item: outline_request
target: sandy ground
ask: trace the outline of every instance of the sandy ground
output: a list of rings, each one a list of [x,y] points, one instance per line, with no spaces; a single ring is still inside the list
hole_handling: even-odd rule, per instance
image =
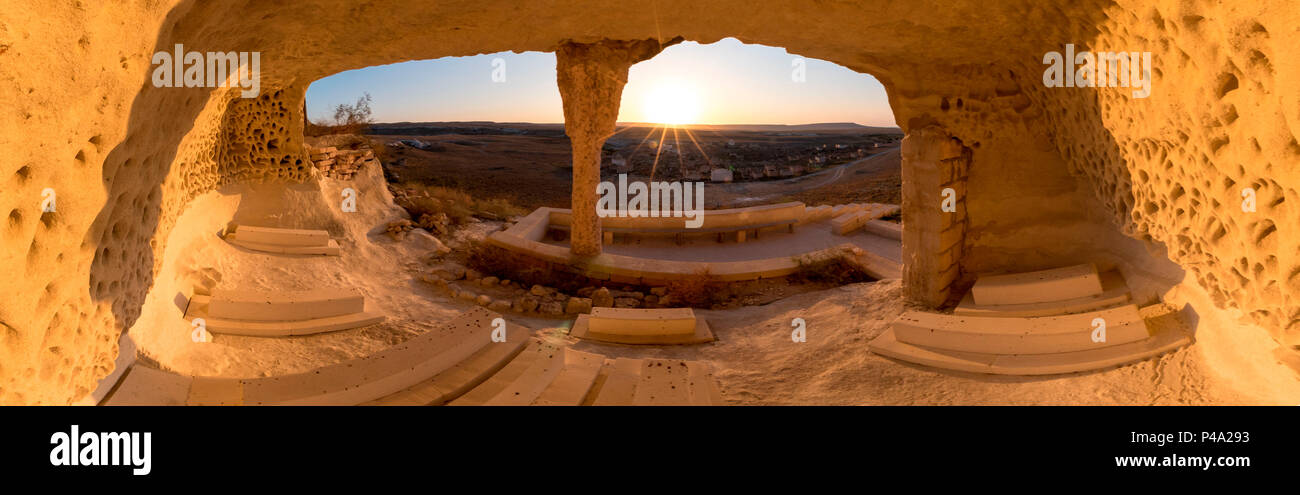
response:
[[[401,216],[382,193],[382,181],[374,171],[351,185],[361,191],[360,214],[343,215],[326,198],[335,197],[342,185],[326,179],[319,188],[246,188],[211,194],[197,200],[175,229],[158,280],[145,305],[141,319],[129,332],[145,360],[176,372],[206,376],[266,376],[296,372],[373,353],[414,336],[437,329],[440,323],[471,307],[437,294],[417,278],[430,267],[431,242],[415,234],[398,243],[379,232],[389,219]],[[719,341],[701,346],[650,347],[605,345],[566,339],[570,321],[505,315],[507,319],[583,350],[614,356],[701,359],[713,363],[726,401],[738,404],[1300,404],[1300,384],[1295,373],[1268,361],[1268,337],[1245,331],[1222,319],[1201,318],[1197,345],[1141,363],[1103,371],[1051,377],[1000,377],[941,371],[895,361],[869,353],[867,346],[902,310],[900,280],[884,280],[798,294],[763,305],[697,313],[707,319]],[[386,313],[389,320],[376,326],[307,337],[273,339],[221,336],[208,343],[192,343],[188,324],[181,318],[184,293],[193,285],[260,289],[303,289],[317,287],[359,287],[373,307]],[[269,256],[235,248],[213,234],[232,218],[252,224],[326,228],[342,240],[342,257]],[[501,225],[484,222],[466,227],[448,245],[459,247],[464,239],[481,237]],[[791,342],[792,319],[807,321],[807,343]]]
[[[1101,371],[1042,377],[995,376],[938,370],[881,357],[868,351],[867,344],[887,329],[890,322],[901,313],[901,281],[894,279],[796,295],[768,305],[724,311],[699,311],[709,322],[719,341],[703,346],[646,348],[574,342],[575,349],[615,356],[697,359],[712,361],[726,401],[731,404],[868,405],[1170,405],[1291,404],[1296,393],[1294,385],[1285,390],[1260,390],[1248,385],[1242,388],[1210,371],[1210,363],[1223,360],[1221,356],[1207,355],[1205,346],[1192,346],[1140,363]],[[791,340],[793,318],[802,318],[806,321],[807,341],[799,344]],[[1295,376],[1280,378],[1295,382]]]
[[[442,322],[471,308],[471,304],[435,294],[432,287],[417,278],[428,271],[434,241],[417,231],[396,242],[383,232],[383,227],[403,214],[392,204],[377,170],[370,175],[350,184],[324,179],[321,190],[310,187],[237,187],[200,197],[180,219],[169,244],[162,271],[129,335],[139,347],[143,359],[179,373],[203,376],[248,377],[294,373],[367,355],[439,327]],[[313,288],[357,288],[366,296],[368,308],[388,315],[385,322],[364,328],[295,338],[261,338],[215,335],[209,343],[193,343],[190,325],[181,318],[185,296],[192,286],[257,290],[303,290]],[[214,234],[232,218],[246,225],[328,229],[343,249],[340,257],[269,255],[235,247]],[[331,199],[345,184],[359,190],[358,213],[342,214]],[[481,237],[500,228],[500,223],[477,223],[464,228],[461,237]],[[524,321],[527,326],[545,326],[546,322]]]

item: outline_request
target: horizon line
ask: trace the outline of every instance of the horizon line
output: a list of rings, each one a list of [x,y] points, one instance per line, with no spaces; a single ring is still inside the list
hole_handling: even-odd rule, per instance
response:
[[[705,123],[683,124],[667,124],[648,122],[616,122],[615,126],[645,126],[656,127],[660,126],[681,127],[734,126],[753,126],[792,127],[822,125],[836,125],[855,126],[871,128],[885,128],[902,129],[897,125],[886,125],[866,124],[854,122],[815,122],[792,124],[770,123]],[[434,120],[430,121],[413,121],[379,122],[370,123],[369,125],[404,124],[472,124],[476,123],[497,124],[559,125],[564,126],[564,122],[500,121],[484,120]]]

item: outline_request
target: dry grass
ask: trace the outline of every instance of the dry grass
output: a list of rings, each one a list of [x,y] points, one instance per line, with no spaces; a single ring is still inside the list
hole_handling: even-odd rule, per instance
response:
[[[397,158],[393,155],[393,150],[382,141],[377,139],[367,138],[368,146],[372,151],[377,160],[384,164],[391,163]]]
[[[412,182],[406,182],[396,187],[406,193],[398,195],[399,205],[406,209],[413,219],[419,219],[427,214],[435,216],[445,214],[453,224],[459,225],[467,222],[470,217],[476,217],[495,220],[503,220],[513,216],[523,215],[525,211],[503,199],[476,199],[466,192],[455,189]]]

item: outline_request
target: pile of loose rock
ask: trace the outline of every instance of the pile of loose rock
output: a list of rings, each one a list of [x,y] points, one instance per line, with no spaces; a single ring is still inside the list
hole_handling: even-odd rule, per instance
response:
[[[408,219],[402,219],[388,223],[386,227],[386,233],[395,240],[403,238],[406,233],[417,228],[416,223]]]
[[[572,295],[566,294],[555,288],[538,285],[526,286],[516,282],[485,275],[473,269],[468,269],[452,263],[445,263],[421,278],[451,297],[472,302],[498,312],[508,311],[557,317],[588,313],[595,307],[640,308],[655,308],[670,307],[672,300],[665,287],[651,288],[648,294],[640,291],[612,289],[605,287],[584,287]]]
[[[371,149],[367,148],[356,150],[339,150],[334,146],[319,148],[315,148],[307,145],[309,155],[314,167],[324,176],[342,180],[351,180],[356,174],[360,168],[369,163],[373,163],[378,167],[378,163]]]

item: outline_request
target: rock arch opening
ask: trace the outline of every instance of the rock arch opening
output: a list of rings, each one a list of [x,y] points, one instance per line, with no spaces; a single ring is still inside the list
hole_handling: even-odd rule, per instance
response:
[[[890,91],[890,104],[901,128],[912,134],[935,125],[970,150],[961,269],[972,273],[1057,264],[1066,258],[1151,256],[1152,263],[1135,263],[1131,273],[1165,281],[1164,300],[1192,305],[1202,317],[1197,354],[1215,354],[1206,362],[1244,364],[1228,381],[1268,383],[1275,392],[1247,391],[1254,397],[1278,397],[1293,392],[1294,383],[1264,370],[1280,360],[1272,351],[1297,342],[1295,233],[1294,177],[1286,167],[1300,160],[1295,111],[1296,66],[1277,62],[1297,40],[1286,3],[1243,6],[1164,1],[1142,4],[1090,0],[1052,9],[1020,2],[992,5],[795,2],[780,14],[740,2],[662,2],[653,11],[634,6],[591,9],[582,4],[468,8],[446,3],[410,6],[393,1],[338,8],[327,2],[267,3],[178,1],[134,6],[14,6],[29,18],[66,18],[109,27],[76,41],[35,29],[0,53],[8,67],[43,67],[50,75],[5,87],[0,100],[17,111],[0,128],[33,144],[0,158],[0,212],[9,212],[0,264],[22,276],[0,303],[0,324],[5,330],[2,402],[10,403],[67,403],[87,394],[114,366],[118,335],[135,323],[150,287],[155,286],[169,235],[196,197],[232,183],[310,181],[301,147],[304,84],[339,71],[392,62],[512,50],[558,51],[560,89],[577,171],[585,181],[599,177],[599,140],[611,133],[625,70],[677,38],[705,42],[742,32],[742,41],[778,46],[877,76]],[[1048,88],[1041,81],[1043,54],[1068,45],[1153,52],[1153,93],[1146,100],[1096,88]],[[262,52],[261,95],[249,100],[226,88],[156,88],[150,82],[150,56],[180,44],[201,49]],[[580,256],[599,252],[595,221],[573,223]],[[62,191],[55,221],[41,223],[36,199],[45,187]],[[594,218],[594,204],[574,200],[574,218]],[[1242,192],[1249,187],[1258,198],[1254,212],[1241,209]],[[574,181],[576,190],[595,190],[595,182]],[[352,23],[359,17],[389,22]],[[305,47],[303,36],[321,41]]]

